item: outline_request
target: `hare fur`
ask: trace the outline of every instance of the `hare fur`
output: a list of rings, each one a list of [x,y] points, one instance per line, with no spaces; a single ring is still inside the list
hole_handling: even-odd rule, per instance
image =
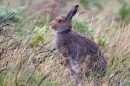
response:
[[[55,43],[57,51],[64,56],[65,60],[65,65],[69,67],[72,75],[73,76],[75,77],[75,85],[78,86],[82,86],[82,78],[86,71],[90,71],[91,69],[92,74],[95,78],[94,82],[94,86],[102,86],[97,84],[96,82],[104,75],[106,70],[107,64],[106,60],[99,47],[92,39],[74,30],[72,24],[72,18],[76,13],[79,6],[80,5],[76,5],[74,6],[73,6],[67,14],[68,15],[56,17],[50,24],[50,28],[56,31],[56,39]]]

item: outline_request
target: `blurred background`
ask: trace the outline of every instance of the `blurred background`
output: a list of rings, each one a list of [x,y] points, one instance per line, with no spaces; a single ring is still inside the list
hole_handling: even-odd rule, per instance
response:
[[[112,19],[110,18],[115,17],[117,19],[121,19],[127,21],[129,21],[130,13],[130,1],[128,0],[65,0],[36,0],[38,1],[32,0],[1,0],[0,3],[1,6],[6,6],[6,10],[13,9],[20,7],[24,7],[25,8],[24,11],[25,12],[31,11],[32,13],[37,15],[38,16],[43,17],[45,13],[49,12],[51,17],[54,18],[57,16],[65,14],[73,5],[77,4],[81,5],[80,6],[78,13],[80,13],[84,12],[82,16],[80,16],[84,19],[85,18],[97,17],[97,16],[101,17],[104,16],[108,19]],[[42,18],[43,20],[45,19],[43,18]],[[1,9],[2,11],[2,8]]]
[[[49,29],[49,23],[56,17],[61,15],[65,15],[72,6],[77,4],[79,5],[79,9],[77,13],[74,17],[72,22],[74,29],[83,34],[90,37],[92,39],[100,46],[107,60],[108,65],[106,74],[103,79],[103,86],[130,86],[130,0],[0,0],[0,86],[73,86],[72,80],[70,80],[69,75],[69,70],[63,66],[63,62],[64,58],[61,57],[54,49],[54,41],[56,36],[54,31]],[[84,78],[84,86],[89,85],[91,86],[93,82],[93,77],[88,78]]]

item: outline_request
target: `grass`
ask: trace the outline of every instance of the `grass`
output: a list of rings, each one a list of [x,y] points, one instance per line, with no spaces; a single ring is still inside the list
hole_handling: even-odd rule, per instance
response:
[[[46,26],[50,25],[48,23],[49,19],[45,20],[48,22],[41,22],[40,18],[29,14],[27,13],[23,15],[24,19],[17,23],[10,23],[11,26],[4,26],[3,31],[4,35],[0,34],[0,70],[4,67],[6,67],[6,70],[3,70],[0,74],[0,86],[25,86],[26,83],[28,86],[38,86],[39,84],[42,86],[72,86],[72,80],[70,80],[69,75],[69,70],[62,65],[63,59],[60,55],[56,53],[56,51],[53,52],[46,58],[40,63],[36,69],[35,68],[35,67],[39,62],[50,50],[54,48],[54,46],[55,32],[51,30],[47,29],[42,35],[43,40],[41,39],[37,39],[43,41],[37,41],[37,42],[33,44],[36,46],[30,47],[30,46],[33,41],[37,38],[39,33],[35,33],[34,31],[36,27],[40,27],[38,28],[41,29],[45,26]],[[125,23],[120,25],[119,23],[120,22],[113,19],[111,20],[106,20],[104,15],[103,17],[102,17],[95,21],[94,18],[87,19],[88,21],[83,20],[79,21],[76,19],[73,21],[75,29],[82,33],[87,35],[89,36],[99,44],[107,59],[108,66],[106,76],[105,74],[104,81],[104,86],[130,86],[130,57],[130,24],[125,25]],[[36,70],[35,71],[28,83],[27,82],[30,75],[34,69]],[[106,42],[103,45],[102,42]],[[78,27],[83,27],[79,29],[78,28]],[[89,84],[93,83],[91,82],[91,80]]]

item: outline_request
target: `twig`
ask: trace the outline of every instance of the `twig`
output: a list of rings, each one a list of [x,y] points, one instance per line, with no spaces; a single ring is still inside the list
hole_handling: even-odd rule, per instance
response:
[[[15,82],[16,86],[19,86],[18,83],[17,77],[21,69],[21,61],[19,64],[19,67],[15,77]]]
[[[106,29],[102,30],[99,32],[93,34],[99,34],[103,32],[106,32],[110,30],[110,28],[108,28]]]
[[[130,80],[127,82],[123,83],[123,85],[121,86],[125,86],[129,84],[130,84]]]
[[[0,27],[0,35],[2,33],[3,29],[3,28]]]
[[[14,13],[16,12],[13,12],[10,16],[0,21],[0,25],[1,24],[9,20],[12,20],[14,17]]]
[[[108,83],[110,83],[113,77],[118,74],[122,72],[124,70],[117,70],[110,78],[108,81]]]
[[[35,59],[36,58],[33,58],[43,52],[42,49],[43,47],[50,43],[51,42],[46,42],[48,43],[44,43],[42,46],[41,45],[39,49],[35,51],[35,53],[32,58],[33,64]],[[50,51],[49,49],[48,53]]]
[[[49,72],[42,78],[40,82],[37,86],[40,86],[45,79],[50,76],[51,72],[52,71]]]
[[[82,14],[87,13],[88,12],[83,12],[85,11],[81,12],[77,15],[76,19],[77,18]]]
[[[9,1],[6,6],[5,11],[7,12],[9,5]]]
[[[41,51],[44,46],[50,43],[51,42],[48,42],[46,43],[41,46],[40,47],[36,52],[37,52],[36,55],[38,55]]]
[[[46,45],[50,43],[51,42],[48,42],[44,44],[40,47],[39,51],[43,49],[42,48]]]
[[[26,80],[25,86],[27,86],[29,84],[30,80],[36,69],[39,65],[41,62],[42,64],[42,61],[50,55],[55,49],[54,47],[52,50],[50,50],[48,54],[42,57],[42,58],[36,65],[29,76],[27,82]]]
[[[0,73],[8,68],[6,67],[4,67],[0,69]]]

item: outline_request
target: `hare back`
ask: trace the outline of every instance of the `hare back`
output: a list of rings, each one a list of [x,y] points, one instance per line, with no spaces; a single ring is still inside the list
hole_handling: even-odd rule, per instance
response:
[[[57,49],[60,53],[64,54],[68,54],[69,56],[74,55],[76,56],[74,58],[78,57],[77,58],[85,57],[87,55],[95,55],[92,57],[95,58],[93,57],[98,55],[97,54],[101,53],[101,51],[97,44],[91,39],[88,37],[83,35],[76,31],[72,30],[70,32],[66,33],[57,33],[57,37],[55,43]]]

